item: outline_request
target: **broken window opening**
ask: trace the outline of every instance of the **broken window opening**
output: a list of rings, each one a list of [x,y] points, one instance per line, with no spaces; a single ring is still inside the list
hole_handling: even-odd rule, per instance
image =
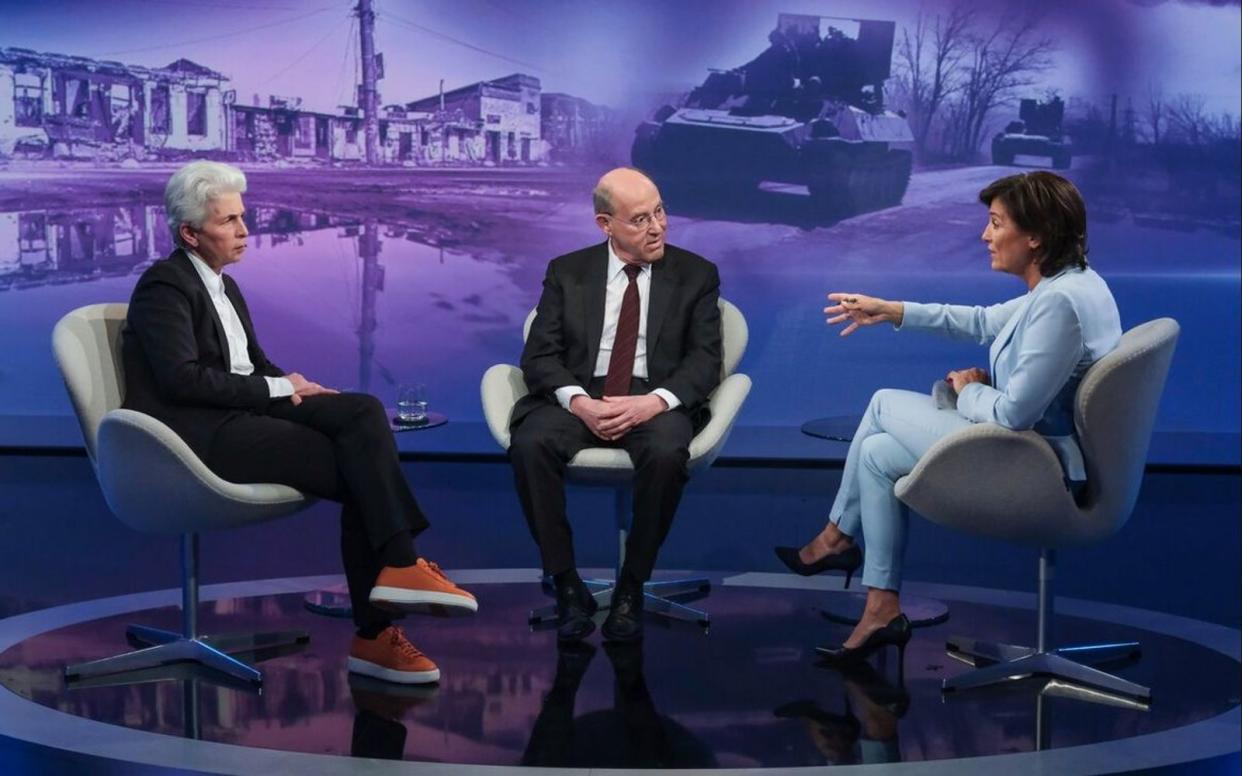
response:
[[[187,92],[187,133],[192,136],[207,136],[207,119],[206,94],[201,92]]]
[[[158,85],[153,88],[151,98],[151,132],[161,134],[169,134],[171,130],[170,91],[168,85]]]
[[[81,118],[86,119],[90,118],[90,84],[86,79],[67,77],[64,80],[65,95],[64,108],[64,115],[74,118]]]
[[[41,125],[43,116],[43,109],[44,89],[42,80],[37,74],[27,73],[17,73],[15,77],[15,89],[14,102],[16,127],[36,127]]]

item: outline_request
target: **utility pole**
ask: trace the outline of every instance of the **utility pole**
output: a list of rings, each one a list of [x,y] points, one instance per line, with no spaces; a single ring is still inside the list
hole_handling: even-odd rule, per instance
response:
[[[380,160],[379,147],[378,100],[377,82],[381,76],[378,72],[374,41],[374,28],[375,16],[371,0],[360,0],[355,10],[358,15],[361,40],[362,74],[362,84],[360,90],[360,102],[364,117],[364,131],[366,151],[366,161],[368,165],[378,165]]]

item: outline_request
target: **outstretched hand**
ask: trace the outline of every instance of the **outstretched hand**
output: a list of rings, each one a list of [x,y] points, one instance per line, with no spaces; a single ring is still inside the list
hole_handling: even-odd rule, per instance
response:
[[[901,302],[891,302],[878,298],[856,293],[834,292],[827,295],[828,300],[835,303],[824,308],[823,312],[829,316],[825,321],[831,325],[837,325],[848,320],[849,324],[840,332],[840,336],[848,336],[861,326],[868,326],[883,322],[900,323],[903,317],[904,308]]]

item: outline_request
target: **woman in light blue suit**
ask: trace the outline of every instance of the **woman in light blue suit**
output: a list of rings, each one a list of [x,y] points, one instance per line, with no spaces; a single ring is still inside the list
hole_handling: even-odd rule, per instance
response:
[[[1117,345],[1122,331],[1116,304],[1104,280],[1086,265],[1086,212],[1080,193],[1066,178],[1041,171],[1001,178],[983,190],[978,199],[990,209],[982,239],[989,248],[992,269],[1017,276],[1027,284],[1027,294],[990,307],[895,302],[853,293],[829,293],[828,324],[846,324],[841,337],[861,327],[889,321],[899,330],[921,330],[990,344],[989,370],[974,368],[949,372],[946,379],[956,397],[956,407],[943,407],[928,394],[886,389],[875,393],[849,447],[841,483],[824,531],[802,548],[777,548],[777,554],[792,570],[806,575],[829,569],[853,571],[862,560],[856,542],[861,538],[867,546],[862,583],[869,588],[863,616],[843,646],[816,648],[822,655],[835,660],[855,659],[890,643],[903,648],[910,636],[910,623],[901,612],[898,595],[907,530],[906,519],[893,487],[937,440],[973,423],[992,422],[1014,430],[1033,429],[1044,435],[1063,463],[1067,488],[1076,489],[1085,479],[1083,460],[1075,438],[1072,401],[1083,372]]]

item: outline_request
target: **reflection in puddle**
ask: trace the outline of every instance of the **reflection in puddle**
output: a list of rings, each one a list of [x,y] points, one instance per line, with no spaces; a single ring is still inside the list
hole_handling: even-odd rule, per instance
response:
[[[434,410],[459,417],[477,415],[478,376],[497,359],[494,337],[507,335],[499,360],[516,361],[520,347],[518,328],[538,291],[537,276],[513,277],[523,269],[500,249],[476,248],[466,253],[428,244],[424,232],[404,225],[268,206],[252,206],[246,216],[251,235],[246,259],[226,270],[240,282],[256,322],[262,346],[284,370],[302,372],[327,385],[375,393],[387,401],[398,383],[413,380],[429,383]],[[138,274],[174,249],[162,205],[138,205],[0,213],[0,288],[10,315],[34,320],[51,299],[58,309],[71,309],[63,299],[87,297],[83,303],[126,300]],[[53,292],[48,286],[83,286],[84,293]],[[41,334],[25,346],[32,350],[46,342]]]

